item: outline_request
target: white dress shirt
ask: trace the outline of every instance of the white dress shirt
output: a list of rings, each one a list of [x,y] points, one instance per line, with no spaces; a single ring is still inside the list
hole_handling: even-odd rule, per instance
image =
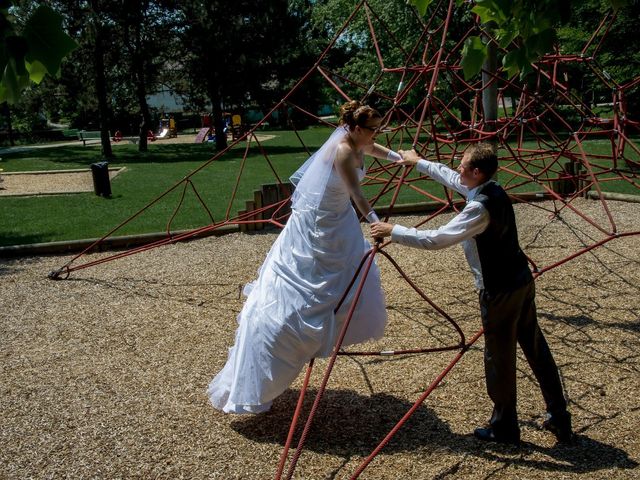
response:
[[[473,273],[476,287],[480,290],[484,288],[481,267],[476,243],[474,237],[483,232],[488,227],[490,219],[488,211],[480,202],[474,200],[477,192],[491,180],[471,189],[461,184],[459,173],[443,164],[420,159],[417,164],[418,171],[427,174],[436,181],[466,197],[467,203],[463,210],[445,225],[435,230],[421,230],[395,225],[392,231],[391,239],[400,244],[413,247],[434,250],[445,248],[458,243],[462,243],[466,258]]]

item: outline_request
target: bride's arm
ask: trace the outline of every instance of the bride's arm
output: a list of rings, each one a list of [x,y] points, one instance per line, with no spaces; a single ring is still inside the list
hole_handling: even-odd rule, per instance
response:
[[[336,169],[348,187],[350,195],[353,201],[362,215],[364,217],[371,222],[378,220],[369,203],[362,192],[359,179],[356,172],[354,158],[351,149],[344,145],[341,145],[338,150],[335,162]]]
[[[402,157],[396,152],[390,149],[379,144],[375,143],[375,144],[365,146],[364,151],[367,154],[377,158],[388,160],[393,162],[401,160]]]

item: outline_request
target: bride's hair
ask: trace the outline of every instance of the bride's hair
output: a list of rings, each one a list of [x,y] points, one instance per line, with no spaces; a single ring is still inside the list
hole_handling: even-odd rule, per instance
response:
[[[361,105],[357,100],[352,100],[342,105],[340,109],[340,124],[345,124],[351,129],[355,128],[355,126],[365,126],[369,119],[373,119],[382,118],[381,114],[373,108],[367,105]]]

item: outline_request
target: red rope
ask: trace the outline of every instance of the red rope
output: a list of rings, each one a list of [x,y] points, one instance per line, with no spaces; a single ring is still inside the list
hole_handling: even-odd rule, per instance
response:
[[[369,258],[348,313],[346,317],[327,366],[321,383],[310,412],[308,416],[296,450],[291,460],[286,478],[290,480],[293,474],[312,424],[314,418],[327,385],[340,348],[353,315],[364,286],[364,284],[372,264],[378,247],[374,246],[372,250],[367,254]],[[341,303],[336,307],[336,311],[340,308]]]
[[[390,431],[380,443],[364,461],[360,465],[351,477],[352,480],[358,478],[363,471],[388,443],[391,439],[420,406],[468,350],[483,334],[483,330],[479,330],[472,338],[454,358],[449,364],[438,376],[401,419]]]
[[[315,359],[311,359],[306,372],[303,384],[290,426],[286,442],[280,458],[275,478],[276,480],[280,480],[286,461],[290,446],[292,442],[298,420],[300,416],[303,404],[303,402],[308,386],[310,377]]]

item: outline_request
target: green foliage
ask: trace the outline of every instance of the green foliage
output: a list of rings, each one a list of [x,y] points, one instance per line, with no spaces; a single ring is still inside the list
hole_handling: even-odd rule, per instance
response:
[[[543,55],[551,51],[557,39],[557,28],[569,20],[572,6],[581,5],[581,2],[548,0],[476,0],[472,12],[478,16],[485,30],[493,37],[504,54],[502,58],[502,65],[509,76],[519,73],[522,78],[531,71],[531,64]],[[480,72],[488,51],[480,46],[481,39],[477,35],[466,39],[462,63],[465,77],[468,79]],[[433,0],[410,0],[418,9],[424,16]],[[615,11],[627,4],[629,0],[607,0]],[[457,5],[462,6],[463,0],[456,0]]]
[[[629,0],[609,0],[609,4],[610,3],[612,8],[616,11],[625,6],[630,4]]]
[[[423,28],[415,12],[402,3],[383,0],[371,0],[361,8],[338,39],[333,49],[322,65],[325,68],[349,79],[352,83],[348,82],[340,83],[341,89],[351,98],[360,99],[364,98],[373,82],[377,81],[374,91],[393,97],[397,91],[401,75],[391,74],[385,75],[377,82],[382,69],[371,35],[365,9],[368,9],[376,36],[378,49],[385,65],[404,65]],[[338,31],[353,12],[355,4],[349,0],[328,0],[318,4],[313,10],[311,19],[314,35],[327,41],[334,38]],[[390,106],[385,101],[372,95],[367,98],[367,102],[383,110]],[[336,93],[334,89],[328,89],[329,104],[343,103],[344,99]],[[409,98],[405,99],[405,103],[414,104],[419,102],[423,94],[416,89]],[[420,58],[413,58],[410,62],[419,62]]]
[[[300,28],[307,13],[303,5],[295,6],[298,17],[289,13],[287,1],[256,2],[240,0],[234,2],[193,0],[180,1],[180,12],[188,21],[179,35],[184,54],[180,61],[188,78],[190,91],[199,92],[199,104],[203,106],[208,102],[215,106],[223,103],[227,109],[242,105],[252,98],[261,107],[272,104],[281,97],[283,84],[289,85],[285,71],[287,64],[298,73],[298,56],[304,56],[304,43],[300,37]],[[311,66],[312,60],[305,67]]]
[[[433,0],[408,0],[408,3],[414,5],[417,9],[421,16],[425,16],[427,11],[429,7],[433,2]],[[459,8],[463,3],[464,4],[466,0],[456,0],[456,4]]]
[[[62,30],[62,16],[46,5],[40,5],[28,18],[20,34],[16,30],[16,21],[10,12],[11,2],[3,2],[0,12],[0,35],[2,39],[0,46],[0,102],[5,101],[12,103],[17,102],[22,91],[32,83],[40,83],[47,74],[54,76],[58,74],[62,60],[67,54],[77,47],[77,43]]]
[[[433,0],[410,0],[410,3],[416,6],[417,9],[421,16],[425,16],[427,11]]]
[[[46,119],[43,114],[42,101],[42,97],[32,88],[28,88],[21,93],[20,102],[11,107],[11,118],[13,130],[20,132],[20,139],[21,143],[31,142],[34,141],[37,132],[46,129]]]
[[[499,47],[507,52],[502,58],[502,63],[509,76],[520,72],[522,77],[531,71],[531,63],[544,54],[551,50],[556,39],[555,26],[562,20],[567,18],[567,10],[568,2],[558,2],[554,0],[519,0],[515,1],[495,0],[477,0],[476,6],[471,10],[478,15],[480,20],[495,38]],[[464,74],[470,76],[480,72],[481,65],[475,64],[476,72],[470,70]]]
[[[601,36],[597,36],[591,46],[584,52],[587,58],[595,54],[595,65],[609,76],[612,82],[622,85],[637,77],[640,71],[640,52],[635,42],[629,40],[636,37],[637,20],[640,15],[640,2],[635,1],[620,9],[600,46]],[[602,21],[601,0],[586,0],[575,5],[574,12],[569,21],[558,30],[561,53],[570,53],[581,52]],[[565,77],[572,92],[594,108],[594,104],[611,102],[612,86],[605,83],[590,69],[586,69],[579,65],[571,63],[563,67]],[[626,93],[627,111],[633,115],[640,110],[640,98],[637,87]],[[598,112],[602,116],[608,116],[603,112]],[[596,51],[598,44],[600,48]]]
[[[468,38],[465,42],[462,53],[463,57],[461,63],[465,77],[469,78],[479,71],[487,55],[487,47],[478,36],[473,36]]]

